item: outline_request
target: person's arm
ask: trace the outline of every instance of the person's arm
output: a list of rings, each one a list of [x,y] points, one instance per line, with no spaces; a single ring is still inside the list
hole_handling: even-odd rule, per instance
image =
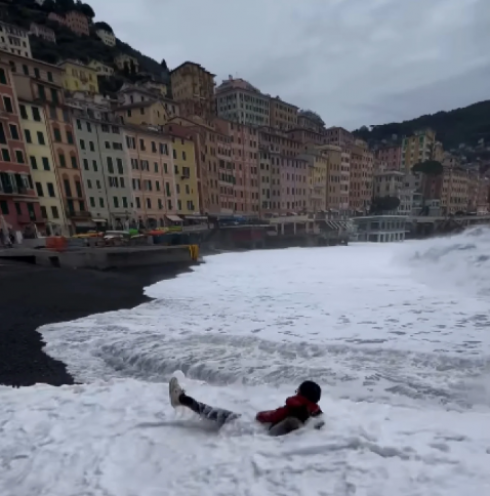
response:
[[[256,416],[256,420],[261,423],[265,424],[270,423],[274,424],[279,422],[286,418],[289,414],[289,409],[286,407],[281,407],[274,410],[258,412]]]

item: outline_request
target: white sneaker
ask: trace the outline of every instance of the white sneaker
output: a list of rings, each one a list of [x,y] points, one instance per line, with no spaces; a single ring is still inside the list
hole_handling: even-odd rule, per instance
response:
[[[172,377],[169,383],[169,396],[171,405],[175,408],[176,407],[181,406],[180,401],[179,399],[180,395],[184,393],[184,391],[181,387],[176,377]]]

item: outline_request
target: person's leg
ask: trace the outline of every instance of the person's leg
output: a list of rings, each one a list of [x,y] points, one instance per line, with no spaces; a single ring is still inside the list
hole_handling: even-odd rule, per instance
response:
[[[272,436],[279,436],[288,434],[293,431],[298,429],[304,425],[299,419],[292,417],[288,417],[277,424],[273,425],[269,430],[269,434]]]
[[[180,386],[176,378],[171,378],[169,385],[169,390],[170,400],[173,407],[182,406],[187,407],[204,419],[216,422],[221,425],[222,425],[228,421],[238,418],[240,415],[227,410],[213,407],[197,401],[193,398],[185,394],[184,390]]]

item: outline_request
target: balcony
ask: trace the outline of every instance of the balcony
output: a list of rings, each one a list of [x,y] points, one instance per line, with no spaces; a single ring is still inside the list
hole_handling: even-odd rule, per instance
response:
[[[67,208],[65,209],[67,218],[77,220],[82,220],[91,219],[91,215],[90,212],[86,211],[78,211]]]

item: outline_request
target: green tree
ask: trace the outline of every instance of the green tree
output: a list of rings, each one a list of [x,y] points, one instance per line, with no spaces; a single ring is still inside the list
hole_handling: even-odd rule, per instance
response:
[[[400,199],[398,197],[388,196],[382,197],[376,197],[372,198],[370,210],[370,214],[380,214],[384,212],[389,212],[395,210],[399,207],[400,203]]]
[[[80,12],[81,12],[89,18],[92,19],[95,17],[95,13],[91,6],[88,4],[81,4],[79,8]]]

